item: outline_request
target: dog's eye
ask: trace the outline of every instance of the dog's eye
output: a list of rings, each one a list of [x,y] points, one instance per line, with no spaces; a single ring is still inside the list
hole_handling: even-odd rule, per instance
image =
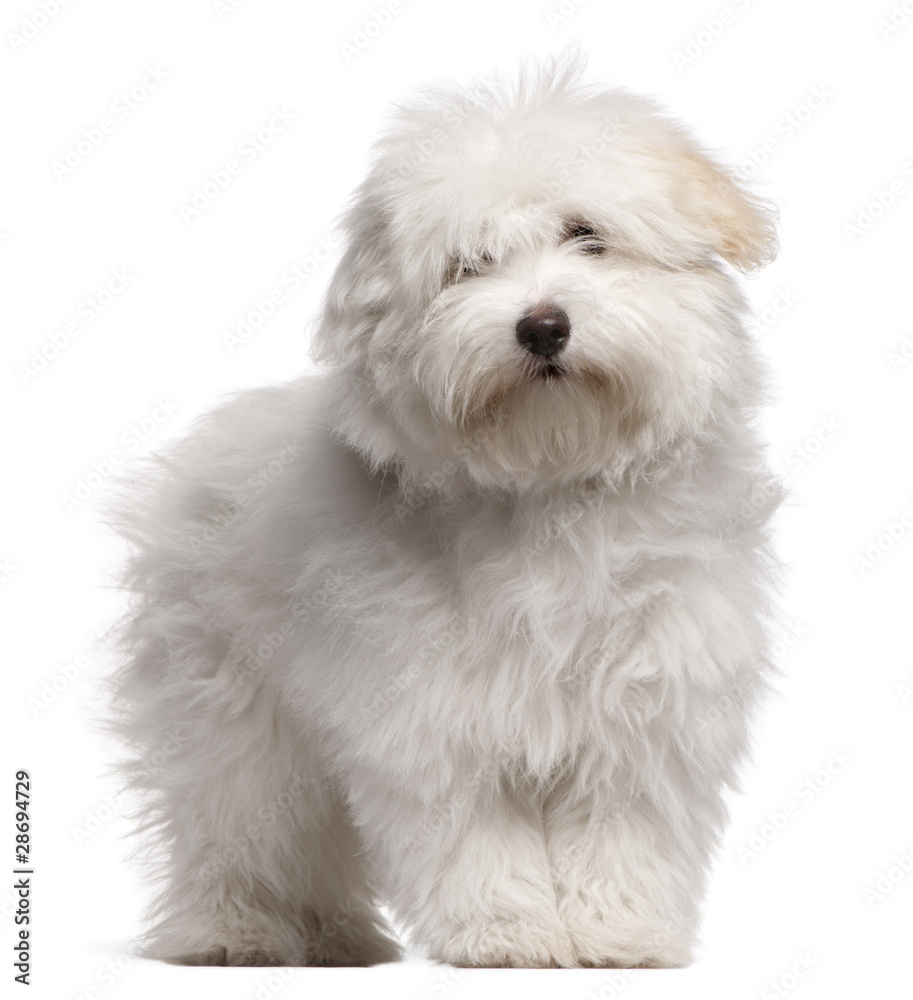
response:
[[[605,238],[600,234],[596,228],[586,221],[578,220],[572,220],[566,224],[563,235],[563,242],[573,242],[581,252],[590,255],[600,255],[606,252],[608,248]]]
[[[492,256],[486,252],[472,257],[468,259],[462,258],[455,258],[452,272],[457,281],[480,276],[494,262]]]

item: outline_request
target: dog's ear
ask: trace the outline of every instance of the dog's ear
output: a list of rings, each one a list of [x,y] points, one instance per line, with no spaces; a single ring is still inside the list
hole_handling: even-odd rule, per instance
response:
[[[698,151],[690,148],[681,148],[673,152],[670,172],[671,184],[669,194],[676,209],[709,244],[717,255],[744,272],[761,268],[776,257],[775,212],[771,206],[743,190],[729,172]]]
[[[366,211],[361,205],[347,218],[348,245],[330,283],[321,319],[313,338],[312,355],[315,360],[345,363],[353,360],[363,352],[389,302],[392,290],[386,255],[384,228],[380,216]]]

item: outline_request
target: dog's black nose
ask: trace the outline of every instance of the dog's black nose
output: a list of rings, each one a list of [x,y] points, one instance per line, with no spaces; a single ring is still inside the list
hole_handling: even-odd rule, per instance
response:
[[[517,324],[516,331],[518,341],[531,353],[545,357],[552,356],[564,348],[570,336],[570,322],[566,313],[559,308],[549,307],[534,312],[521,318]]]

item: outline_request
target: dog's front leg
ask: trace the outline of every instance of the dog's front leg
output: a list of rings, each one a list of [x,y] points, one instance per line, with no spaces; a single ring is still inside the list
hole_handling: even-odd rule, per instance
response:
[[[549,857],[554,873],[561,917],[572,940],[576,965],[596,967],[678,967],[689,964],[698,921],[697,912],[703,890],[702,845],[695,842],[696,833],[677,824],[660,803],[641,797],[623,804],[610,788],[583,793],[571,783],[553,796],[545,810]]]
[[[578,964],[605,967],[677,967],[690,963],[711,856],[725,823],[724,789],[736,786],[735,769],[745,750],[750,709],[766,686],[763,651],[751,620],[721,613],[727,606],[722,596],[703,611],[700,605],[671,598],[658,604],[640,621],[630,645],[609,664],[596,697],[591,691],[589,705],[597,705],[591,735],[545,803],[545,825],[549,859],[555,878],[560,912],[572,940]]]
[[[414,940],[426,947],[433,959],[459,966],[492,967],[565,967],[574,963],[570,942],[558,912],[557,900],[546,854],[541,807],[532,789],[527,791],[507,781],[491,766],[472,764],[461,769],[461,777],[449,785],[446,793],[422,800],[403,786],[392,787],[388,775],[364,772],[350,780],[351,801],[366,842],[372,849],[376,875],[385,896],[400,919],[411,928]]]

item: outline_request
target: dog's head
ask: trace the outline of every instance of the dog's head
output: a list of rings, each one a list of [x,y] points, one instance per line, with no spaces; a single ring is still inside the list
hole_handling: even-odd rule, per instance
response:
[[[348,248],[334,278],[315,345],[317,359],[335,362],[351,379],[352,391],[338,417],[343,435],[375,461],[422,477],[449,461],[478,482],[521,488],[642,468],[710,430],[728,411],[743,406],[752,391],[750,353],[740,326],[741,297],[727,265],[744,271],[761,266],[774,255],[772,218],[650,101],[622,92],[589,90],[579,85],[575,67],[527,73],[513,89],[490,85],[466,91],[438,89],[399,111],[347,218]]]

